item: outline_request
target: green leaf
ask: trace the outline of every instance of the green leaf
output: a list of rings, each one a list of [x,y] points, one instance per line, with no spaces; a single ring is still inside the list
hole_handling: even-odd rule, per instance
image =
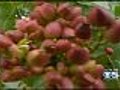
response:
[[[92,3],[88,2],[83,2],[79,1],[74,4],[77,5],[81,7],[83,8],[81,9],[85,12],[83,12],[82,11],[83,15],[88,15],[89,11],[93,5]]]
[[[120,83],[119,83],[118,79],[108,79],[104,80],[105,84],[106,82],[107,90],[120,90],[120,86],[119,88]]]
[[[15,22],[14,12],[16,7],[16,5],[14,5],[10,2],[11,3],[3,2],[1,3],[0,4],[0,27],[4,29],[10,29],[11,28],[12,29]]]
[[[3,90],[4,89],[4,85],[2,81],[0,81],[0,90]]]
[[[104,47],[100,46],[102,47],[100,47],[96,50],[94,51],[96,52],[92,53],[92,57],[95,58],[96,58],[103,55],[104,53]]]
[[[43,76],[41,76],[35,75],[37,76],[32,76],[24,79],[23,81],[27,86],[32,88],[33,89],[39,89],[44,90],[45,88],[45,82]]]
[[[120,16],[120,5],[115,5],[114,8],[114,13],[116,16]]]
[[[29,2],[0,2],[0,28],[2,28],[6,30],[15,29],[14,24],[15,26],[16,17],[15,17],[17,10],[17,8],[22,9],[23,9],[23,11],[29,10],[32,9],[32,8],[34,4]]]

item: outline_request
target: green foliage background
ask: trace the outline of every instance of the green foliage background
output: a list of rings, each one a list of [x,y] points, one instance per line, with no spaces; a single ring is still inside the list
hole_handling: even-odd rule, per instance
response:
[[[16,19],[15,15],[17,14],[18,10],[23,10],[23,14],[25,14],[26,9],[27,11],[32,10],[32,9],[34,6],[34,2],[0,2],[0,28],[4,29],[5,30],[9,30],[14,29],[14,26]],[[112,62],[115,68],[117,68],[120,72],[120,43],[116,44],[106,43],[102,43],[104,44],[99,45],[99,47],[97,47],[97,49],[92,52],[92,57],[93,59],[98,60],[98,62],[103,64],[106,68],[112,68],[107,59],[108,59],[105,54],[104,51],[105,48],[108,47],[112,47],[114,49],[114,53],[111,57]],[[19,89],[17,88],[22,88],[26,86],[26,85],[32,87],[39,87],[44,88],[44,79],[43,81],[42,76],[33,76],[35,77],[27,78],[24,80],[18,81],[16,82],[4,83],[0,81],[0,90],[3,90],[7,88],[14,88],[12,87]],[[113,13],[118,19],[120,16],[120,2],[81,2],[77,1],[79,2],[70,2],[76,5],[79,5],[84,8],[83,9],[86,15],[87,15],[87,13],[92,6],[96,4],[103,6],[105,8],[109,9],[111,13]],[[100,35],[102,35],[102,30],[97,30],[102,28],[95,28],[95,30],[93,30],[93,37],[94,43],[91,44],[91,48],[96,48],[96,47],[99,43]],[[113,79],[111,80],[105,80],[106,83],[108,88],[113,88],[114,90],[118,90],[120,84],[120,80]]]

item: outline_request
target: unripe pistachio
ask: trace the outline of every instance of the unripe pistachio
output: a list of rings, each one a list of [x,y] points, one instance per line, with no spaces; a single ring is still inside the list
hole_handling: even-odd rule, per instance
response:
[[[30,40],[37,40],[35,39],[39,40],[43,40],[44,39],[44,35],[43,30],[39,28],[40,29],[36,31],[31,33],[32,34],[28,34],[30,35],[28,36]]]
[[[74,6],[71,11],[69,15],[70,20],[72,20],[77,17],[80,16],[81,16],[82,12],[82,8],[79,6]]]
[[[68,60],[69,60],[77,64],[81,64],[85,63],[90,60],[90,56],[88,52],[82,48],[76,47],[71,48],[69,51],[68,51],[66,55]]]
[[[61,84],[59,87],[60,89],[65,90],[65,89],[69,90],[74,89],[74,86],[72,80],[69,78],[66,77],[62,79]]]
[[[10,40],[7,36],[0,34],[0,48],[6,48],[10,47],[13,43],[12,40]]]
[[[54,71],[49,71],[51,72],[47,72],[45,76],[45,78],[46,82],[54,85],[56,84],[60,84],[62,79],[62,77],[58,72]]]
[[[27,76],[27,71],[24,67],[20,66],[18,66],[14,67],[11,71],[12,75],[14,75],[14,79],[17,80]]]
[[[29,65],[32,66],[45,66],[47,63],[48,65],[48,63],[50,59],[50,57],[51,55],[47,53],[43,50],[36,49],[31,51],[28,53],[28,54],[26,59]]]
[[[37,20],[39,24],[44,25],[45,25],[49,22],[54,19],[55,15],[55,10],[56,10],[54,5],[53,5],[49,3],[44,3],[40,5],[35,7],[35,8],[30,15],[30,18]]]
[[[20,19],[21,20],[17,20],[16,24],[16,28],[19,30],[20,30],[25,33],[31,33],[37,30],[39,30],[40,26],[38,24],[36,20],[32,20]]]
[[[113,54],[114,50],[113,49],[108,47],[109,48],[105,48],[105,53],[109,55]]]
[[[71,47],[71,42],[66,39],[61,39],[57,41],[56,44],[56,48],[58,52],[64,52],[68,51]]]
[[[52,22],[50,23],[46,26],[46,27],[44,31],[44,34],[46,38],[59,38],[61,36],[62,32],[62,28],[60,24],[61,23],[56,22]]]
[[[10,70],[3,70],[5,71],[1,73],[3,74],[0,75],[0,80],[5,81],[3,82],[8,82],[13,81],[13,77]]]
[[[70,5],[70,3],[62,3],[58,6],[57,11],[58,13],[61,17],[69,20],[70,19],[68,15],[70,14],[73,7],[74,6]],[[67,16],[67,17],[66,18],[66,16]]]
[[[0,68],[7,69],[13,68],[12,67],[12,62],[11,64],[10,60],[9,60],[3,59],[5,60],[0,60]]]
[[[8,48],[13,58],[20,58],[21,56],[20,52],[21,54],[21,51],[16,44],[13,44]]]
[[[82,24],[78,26],[77,27],[75,32],[76,36],[80,38],[81,39],[90,39],[91,35],[91,28],[90,24],[82,23],[84,24]]]
[[[93,73],[97,71],[95,71],[96,69],[96,61],[95,60],[91,60],[87,62],[84,64],[84,70],[88,73]]]
[[[105,69],[103,65],[99,64],[97,64],[96,67],[96,76],[102,79],[103,78],[103,74]]]
[[[65,38],[69,38],[67,39],[75,37],[75,30],[71,28],[67,27],[65,27],[63,31],[62,37]]]
[[[17,43],[22,39],[24,38],[24,33],[19,30],[12,30],[14,31],[10,31],[6,32],[6,34],[13,42]]]
[[[106,90],[106,88],[105,84],[102,80],[98,78],[99,79],[96,79],[93,85],[93,89],[98,90]]]
[[[84,16],[78,16],[74,18],[71,22],[72,27],[75,28],[79,25],[84,24],[82,23],[87,23],[87,18]]]
[[[96,7],[93,7],[88,16],[88,19],[90,23],[100,26],[108,26],[112,25],[112,22],[113,24],[115,19],[114,16],[107,10],[106,10],[103,8],[99,6],[94,6]]]
[[[41,45],[41,48],[45,49],[47,52],[52,52],[53,54],[56,50],[56,46],[54,41],[50,39],[47,39],[43,41]]]
[[[106,31],[106,35],[105,36],[107,40],[113,43],[117,43],[120,42],[120,20],[116,20],[114,24],[110,27],[108,31]]]

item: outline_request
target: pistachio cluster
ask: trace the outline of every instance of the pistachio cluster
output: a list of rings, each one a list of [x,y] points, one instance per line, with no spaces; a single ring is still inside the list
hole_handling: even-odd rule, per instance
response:
[[[30,77],[33,75],[44,75],[45,81],[47,85],[46,89],[47,88],[62,90],[66,89],[70,90],[76,88],[80,88],[80,90],[101,90],[105,89],[105,84],[104,84],[102,75],[104,71],[104,66],[96,62],[96,60],[92,60],[89,49],[83,44],[91,40],[92,28],[95,25],[109,29],[104,33],[107,39],[112,42],[120,42],[120,25],[119,20],[116,21],[114,17],[106,10],[98,6],[93,7],[90,11],[88,16],[85,16],[81,13],[84,12],[81,7],[72,5],[69,3],[59,3],[59,5],[49,3],[45,2],[38,3],[28,17],[22,19],[16,20],[15,30],[10,30],[0,34],[0,69],[1,67],[0,79],[5,82],[8,82],[17,80],[21,80],[26,77]]]

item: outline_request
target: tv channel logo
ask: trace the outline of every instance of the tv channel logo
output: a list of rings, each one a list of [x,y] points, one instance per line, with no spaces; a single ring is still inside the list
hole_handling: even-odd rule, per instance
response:
[[[103,74],[104,79],[118,79],[119,77],[118,69],[105,69],[104,73]]]

